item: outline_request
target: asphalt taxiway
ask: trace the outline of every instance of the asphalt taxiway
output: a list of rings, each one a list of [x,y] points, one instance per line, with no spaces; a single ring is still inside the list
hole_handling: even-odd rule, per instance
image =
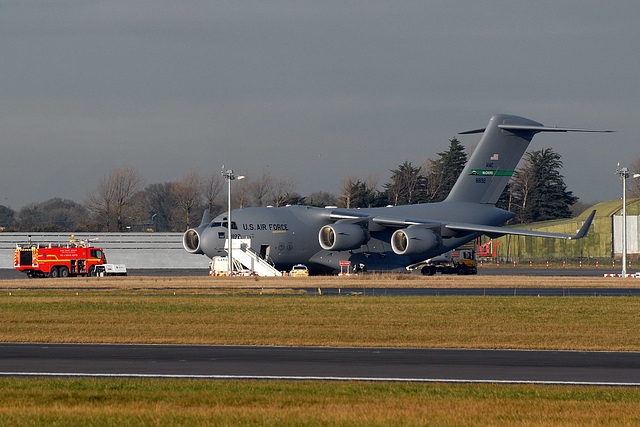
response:
[[[640,386],[640,352],[608,352],[507,350],[388,348],[284,347],[184,345],[154,345],[5,343],[0,345],[0,376],[122,377],[221,379],[271,379],[294,380],[450,382],[523,383],[619,386]]]

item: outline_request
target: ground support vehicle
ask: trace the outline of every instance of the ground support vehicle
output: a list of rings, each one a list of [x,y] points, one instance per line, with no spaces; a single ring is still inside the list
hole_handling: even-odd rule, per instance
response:
[[[426,260],[408,267],[409,271],[418,271],[423,275],[433,275],[437,272],[444,274],[457,274],[461,275],[472,274],[477,274],[477,264],[474,250],[470,249],[462,249],[447,252],[437,257]]]
[[[102,265],[97,265],[95,268],[95,274],[100,277],[109,276],[127,276],[127,272],[125,264],[104,264]]]
[[[215,256],[210,263],[210,276],[229,276],[228,263],[228,257],[224,256]],[[233,268],[231,272],[231,276],[259,276],[256,272],[249,269],[245,269],[241,263],[234,259],[233,264]]]
[[[79,242],[72,238],[68,244],[53,244],[29,243],[24,246],[16,245],[14,261],[14,266],[17,270],[25,272],[29,278],[83,276],[96,276],[96,267],[107,263],[106,257],[102,248],[91,247],[87,241]]]
[[[295,264],[289,273],[290,276],[301,277],[305,277],[309,276],[309,271],[306,265],[300,264]]]

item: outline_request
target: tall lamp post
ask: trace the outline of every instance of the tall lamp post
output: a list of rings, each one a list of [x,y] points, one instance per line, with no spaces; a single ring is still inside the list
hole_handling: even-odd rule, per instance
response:
[[[621,167],[619,162],[617,166],[616,172],[620,177],[622,181],[622,199],[623,221],[622,251],[622,277],[626,277],[627,271],[627,232],[626,209],[626,180],[630,175],[628,167]],[[634,174],[632,178],[636,178],[640,177],[640,174]]]
[[[233,269],[232,244],[232,229],[231,206],[231,181],[236,179],[240,180],[246,177],[241,175],[239,176],[234,174],[233,170],[229,169],[225,171],[223,166],[222,174],[228,182],[228,213],[227,217],[228,239],[228,275],[231,276]]]
[[[623,268],[624,273],[624,277],[626,277],[626,255],[627,251],[626,240],[626,205],[625,208],[623,212],[623,216],[625,216],[624,223],[625,244],[624,251],[625,258],[624,263],[625,261],[625,265]],[[633,174],[633,178],[636,179],[636,178],[640,178],[640,173],[635,173],[637,174]],[[626,194],[626,185],[624,189],[624,190]]]

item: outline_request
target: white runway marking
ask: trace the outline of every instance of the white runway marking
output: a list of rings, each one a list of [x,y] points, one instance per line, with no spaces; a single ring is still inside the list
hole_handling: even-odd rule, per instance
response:
[[[640,387],[640,383],[630,382],[592,382],[570,381],[518,380],[493,380],[489,379],[477,380],[434,378],[394,378],[372,377],[294,376],[278,376],[230,375],[190,375],[168,374],[130,374],[122,373],[118,374],[96,373],[67,373],[61,372],[57,373],[39,372],[0,372],[0,376],[5,377],[76,377],[99,378],[134,378],[167,379],[198,379],[221,380],[271,380],[294,381],[351,381],[374,382],[403,382],[426,383],[498,384],[509,385],[529,384],[546,385],[593,386],[622,387]]]

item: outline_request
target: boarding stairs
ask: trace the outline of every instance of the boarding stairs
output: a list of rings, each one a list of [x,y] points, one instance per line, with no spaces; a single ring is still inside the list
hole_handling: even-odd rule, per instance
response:
[[[232,256],[235,262],[239,262],[247,269],[254,272],[259,276],[281,276],[284,275],[264,259],[260,257],[258,253],[251,248],[251,239],[232,239]],[[225,249],[228,249],[228,240],[225,243]]]

